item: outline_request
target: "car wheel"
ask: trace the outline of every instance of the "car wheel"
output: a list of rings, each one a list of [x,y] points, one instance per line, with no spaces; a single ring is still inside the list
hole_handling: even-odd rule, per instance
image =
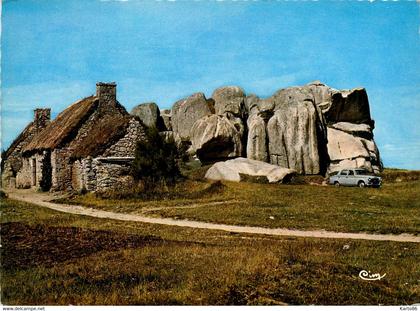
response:
[[[337,181],[335,182],[334,183],[335,188],[336,187],[340,187],[340,183]]]
[[[358,183],[358,187],[363,188],[366,186],[365,182],[363,181],[359,181]]]

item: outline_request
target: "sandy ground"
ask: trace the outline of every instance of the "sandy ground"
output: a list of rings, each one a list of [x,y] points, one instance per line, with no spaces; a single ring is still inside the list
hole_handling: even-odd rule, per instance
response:
[[[312,238],[347,239],[366,240],[385,241],[408,242],[420,243],[420,237],[408,234],[402,234],[398,235],[386,234],[351,233],[337,232],[321,230],[313,230],[309,231],[303,230],[294,230],[279,228],[270,228],[230,225],[218,224],[186,220],[180,220],[169,218],[158,218],[139,215],[120,213],[98,210],[81,206],[52,203],[51,200],[57,198],[57,195],[53,195],[49,193],[39,193],[32,190],[12,190],[14,191],[6,191],[11,199],[22,201],[49,208],[61,212],[100,218],[112,219],[124,221],[130,221],[155,224],[194,228],[225,231],[239,233],[259,234],[277,236],[290,236]],[[216,202],[212,204],[223,204],[226,202]],[[190,205],[184,208],[191,207]]]

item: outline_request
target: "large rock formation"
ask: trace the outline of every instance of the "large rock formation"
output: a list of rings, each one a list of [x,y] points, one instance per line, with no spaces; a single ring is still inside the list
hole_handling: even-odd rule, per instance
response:
[[[231,158],[241,156],[243,152],[242,137],[244,130],[244,128],[240,119],[230,119],[224,115],[211,115],[202,118],[196,121],[191,129],[190,135],[193,149],[201,160],[205,162],[218,159]]]
[[[244,91],[240,88],[236,86],[229,86],[223,87],[217,89],[213,92],[212,97],[214,101],[215,113],[219,115],[222,115],[226,113],[230,113],[238,117],[242,117],[245,110],[245,105],[244,103],[245,95]]]
[[[178,135],[182,141],[190,141],[190,131],[193,125],[197,120],[201,118],[212,114],[213,110],[210,102],[208,102],[203,93],[196,93],[192,95],[175,103],[172,108],[172,113],[171,120],[172,128],[176,135]]]
[[[360,132],[352,132],[356,134],[345,133],[347,132],[332,127],[328,127],[328,152],[330,159],[330,171],[337,171],[344,168],[361,167],[377,173],[380,171],[381,167],[379,156],[379,152],[375,143],[373,140],[367,139],[359,136],[355,136]],[[364,129],[368,125],[363,125]],[[362,131],[359,133],[367,133]]]
[[[247,158],[268,161],[273,164],[294,169],[300,173],[311,174],[317,174],[325,170],[325,145],[321,144],[326,140],[326,132],[321,111],[316,105],[315,97],[310,88],[322,94],[317,96],[319,101],[324,100],[321,95],[326,91],[320,86],[311,85],[307,87],[296,87],[280,90],[271,97],[264,99],[260,99],[254,95],[248,96],[246,100],[246,105],[249,111],[248,128]]]
[[[132,110],[130,114],[139,117],[140,120],[148,127],[158,127],[159,117],[160,119],[160,113],[159,108],[156,104],[156,103],[151,102],[153,103],[146,103],[140,104],[134,107]]]
[[[163,123],[164,126],[166,131],[172,131],[172,127],[171,118],[172,120],[171,110],[167,110],[169,109],[161,111],[161,115]]]
[[[340,91],[333,92],[329,107],[327,104],[324,110],[324,114],[327,122],[329,123],[344,122],[349,122],[358,124],[363,123],[369,124],[373,121],[371,119],[368,98],[365,88],[355,88],[357,89]]]
[[[214,103],[215,114],[198,119],[193,125],[190,131],[190,137],[192,145],[192,153],[195,153],[203,162],[215,161],[227,158],[234,158],[243,155],[245,149],[244,136],[245,128],[243,120],[245,113],[245,94],[241,88],[233,86],[218,88],[213,92],[212,99]]]
[[[271,184],[288,180],[296,171],[270,164],[260,161],[243,158],[236,158],[228,161],[215,163],[206,173],[205,178],[212,180],[236,181],[237,182],[241,181],[241,175],[256,176],[265,176]]]
[[[302,101],[304,102],[294,102],[283,105],[280,109],[276,111],[273,117],[269,120],[267,128],[269,143],[269,157],[272,164],[295,169],[298,173],[309,174],[316,174],[320,173],[320,162],[318,150],[317,126],[316,124],[317,118],[315,109],[312,102]]]
[[[262,116],[257,114],[253,114],[249,116],[247,123],[248,129],[247,149],[246,150],[248,159],[250,159],[267,162],[268,158],[268,147],[267,143],[268,141],[267,136],[266,123]]]
[[[304,86],[281,89],[270,97],[262,99],[253,94],[247,95],[241,88],[233,86],[222,87],[215,90],[209,100],[200,92],[175,103],[172,109],[172,114],[167,116],[165,122],[171,125],[175,137],[190,145],[190,154],[196,154],[202,161],[211,162],[226,158],[245,156],[250,159],[267,162],[283,167],[293,169],[302,174],[324,174],[345,167],[362,167],[378,173],[382,168],[378,149],[373,139],[374,122],[371,118],[366,89],[340,90],[333,89],[318,81],[314,81]]]

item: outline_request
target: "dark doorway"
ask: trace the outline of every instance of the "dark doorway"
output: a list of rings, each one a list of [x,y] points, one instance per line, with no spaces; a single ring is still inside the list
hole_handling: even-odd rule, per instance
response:
[[[37,173],[36,168],[36,159],[34,158],[31,159],[32,175],[32,186],[36,186],[36,177]]]

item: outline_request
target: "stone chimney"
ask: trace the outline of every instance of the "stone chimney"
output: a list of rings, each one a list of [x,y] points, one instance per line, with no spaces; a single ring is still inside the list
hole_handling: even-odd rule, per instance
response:
[[[34,110],[34,122],[36,127],[42,128],[46,126],[50,121],[51,117],[51,109],[49,108],[38,108]]]
[[[114,82],[108,83],[98,82],[96,85],[96,95],[99,99],[100,100],[112,101],[116,101],[116,83]]]

